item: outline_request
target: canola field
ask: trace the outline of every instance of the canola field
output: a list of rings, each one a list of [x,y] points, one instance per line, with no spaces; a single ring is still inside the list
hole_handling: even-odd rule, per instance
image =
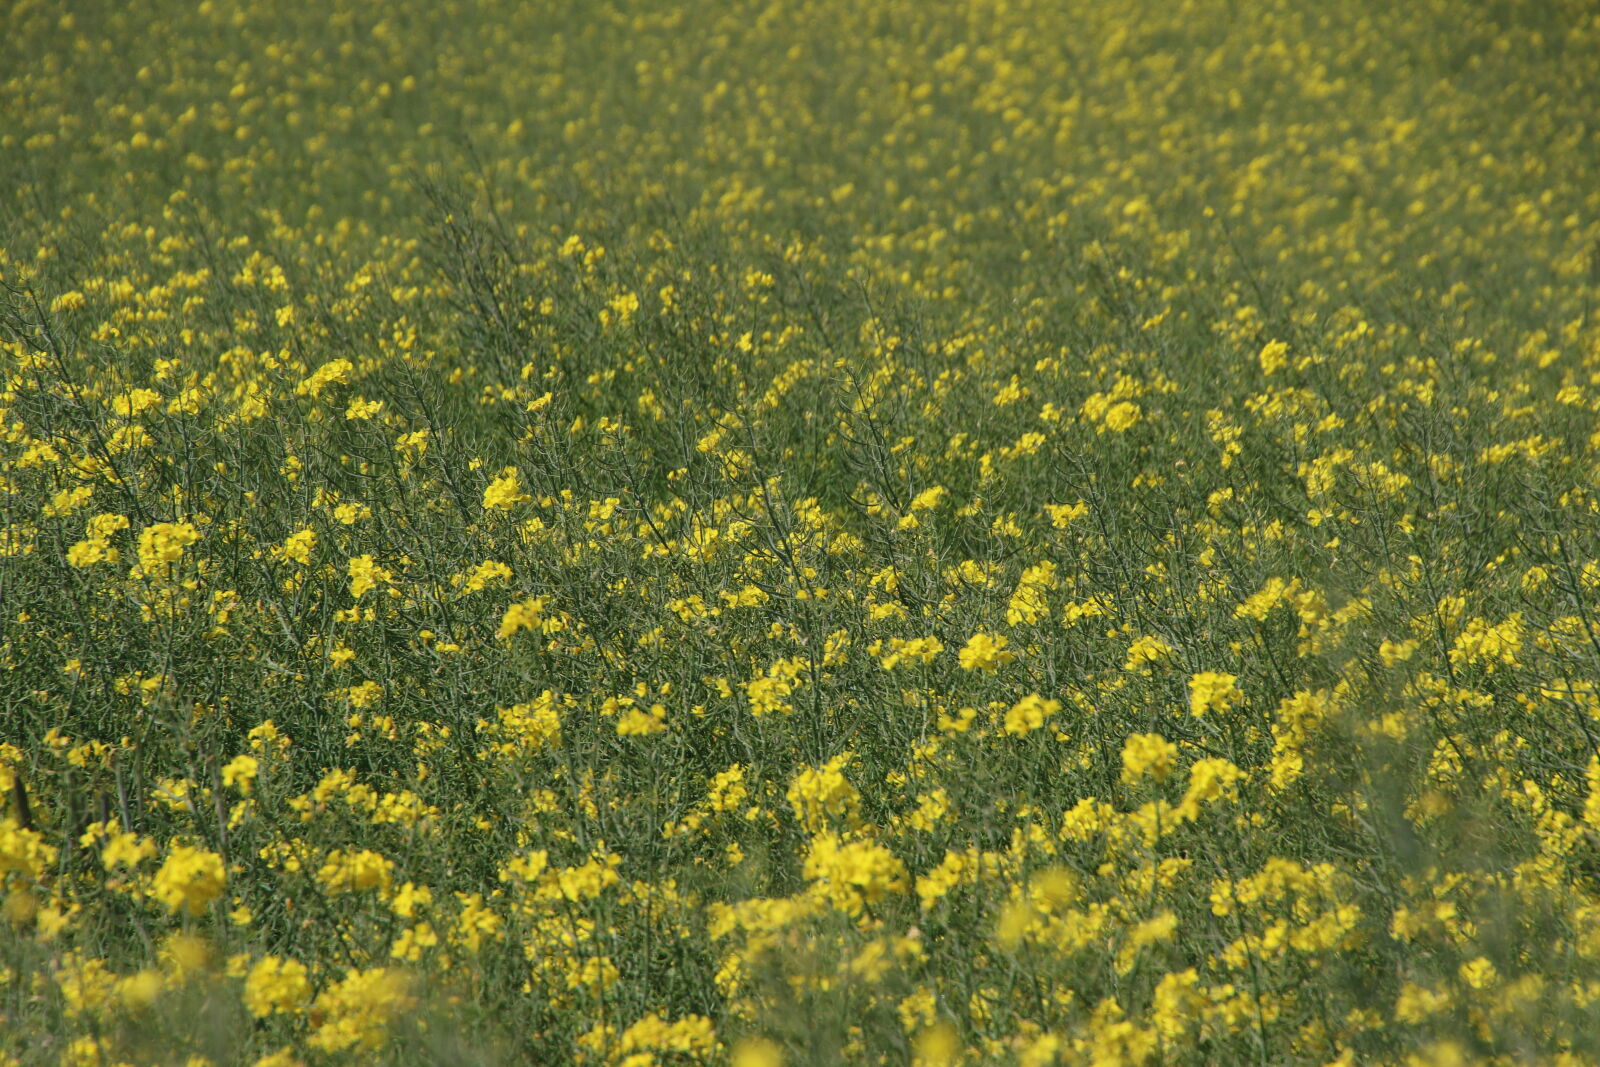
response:
[[[783,1065],[1595,1064],[1600,1050],[1600,12],[1586,0],[877,0],[410,0],[8,1],[0,32],[0,1065],[398,1064]]]

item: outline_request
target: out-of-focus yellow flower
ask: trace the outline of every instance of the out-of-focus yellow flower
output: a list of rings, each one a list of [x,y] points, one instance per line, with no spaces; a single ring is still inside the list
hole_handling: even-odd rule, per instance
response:
[[[55,847],[47,844],[42,835],[34,830],[20,826],[14,818],[9,817],[0,822],[0,879],[10,872],[17,872],[28,880],[37,880],[50,865],[54,864],[59,851]]]
[[[338,358],[328,362],[318,369],[315,373],[299,382],[295,390],[298,395],[316,398],[320,396],[322,390],[332,384],[347,382],[349,374],[355,368],[349,359]]]
[[[1136,639],[1130,644],[1124,663],[1124,670],[1139,670],[1169,657],[1174,651],[1173,647],[1161,638],[1150,635],[1144,635]]]
[[[161,971],[153,968],[148,968],[122,978],[117,984],[117,995],[124,1005],[131,1010],[140,1011],[150,1007],[160,996],[166,985],[165,979]]]
[[[384,400],[369,400],[359,397],[354,397],[350,402],[345,413],[345,419],[349,421],[361,421],[370,420],[381,412],[385,405]]]
[[[261,1057],[254,1061],[251,1067],[304,1067],[304,1062],[294,1055],[292,1048],[287,1046]]]
[[[1123,782],[1133,785],[1147,776],[1161,782],[1172,773],[1178,747],[1157,733],[1132,734],[1126,739],[1122,753],[1123,768],[1121,776]]]
[[[242,796],[249,796],[252,792],[254,781],[259,771],[259,760],[249,755],[239,755],[223,767],[221,773],[222,782],[225,787],[237,788]]]
[[[818,833],[827,826],[830,819],[843,819],[846,825],[853,828],[859,825],[860,794],[844,775],[844,770],[854,759],[853,753],[846,751],[820,767],[805,767],[793,780],[787,792],[787,798],[802,826],[810,833]]]
[[[544,597],[534,597],[508,606],[503,614],[497,633],[502,640],[507,640],[523,629],[540,629],[544,621],[543,611],[546,601]]]
[[[942,1021],[920,1031],[913,1043],[912,1067],[953,1067],[960,1062],[962,1051],[961,1041],[955,1027],[948,1022]]]
[[[644,708],[635,707],[631,709],[617,721],[615,729],[618,736],[641,736],[659,733],[667,730],[665,707],[656,703],[647,712]]]
[[[773,1041],[763,1038],[747,1038],[738,1042],[734,1047],[730,1058],[731,1067],[783,1067],[785,1061],[781,1048]]]
[[[1113,405],[1106,410],[1104,417],[1105,426],[1112,431],[1120,433],[1126,431],[1139,422],[1142,415],[1142,409],[1138,405],[1130,401],[1123,401]]]
[[[1270,376],[1285,368],[1288,364],[1288,345],[1280,341],[1273,340],[1264,345],[1258,354],[1258,359],[1263,375]]]

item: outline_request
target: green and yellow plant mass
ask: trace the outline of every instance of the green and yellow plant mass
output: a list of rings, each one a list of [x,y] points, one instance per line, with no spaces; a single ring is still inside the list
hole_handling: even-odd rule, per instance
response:
[[[0,1067],[581,1064],[590,1067],[1600,1064],[1600,11],[1587,0],[715,0],[9,1],[0,12]]]

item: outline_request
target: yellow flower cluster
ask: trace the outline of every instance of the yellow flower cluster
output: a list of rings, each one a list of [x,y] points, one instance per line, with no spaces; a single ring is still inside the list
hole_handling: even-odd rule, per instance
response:
[[[1000,635],[979,632],[972,635],[958,654],[960,665],[964,670],[992,672],[1016,659],[1015,653],[1007,649],[1007,637]]]
[[[1189,681],[1189,705],[1191,714],[1197,718],[1213,713],[1226,712],[1244,697],[1237,684],[1238,679],[1235,675],[1218,672],[1207,671],[1194,674]]]
[[[198,917],[226,888],[227,876],[220,856],[213,852],[185,845],[176,845],[169,852],[152,880],[152,894],[171,911]]]

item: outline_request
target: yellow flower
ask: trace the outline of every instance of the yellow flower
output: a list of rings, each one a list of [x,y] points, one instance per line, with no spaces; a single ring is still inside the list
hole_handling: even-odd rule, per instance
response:
[[[1088,505],[1080,500],[1072,505],[1045,505],[1044,509],[1049,516],[1053,527],[1057,529],[1066,529],[1075,521],[1084,517],[1088,512]]]
[[[418,907],[432,905],[432,891],[426,886],[417,886],[408,880],[400,888],[389,903],[390,908],[396,915],[406,919],[414,918]]]
[[[508,580],[512,577],[512,569],[506,564],[493,560],[486,560],[464,576],[458,576],[452,581],[459,581],[466,593],[482,591],[489,583]]]
[[[298,383],[295,390],[297,395],[319,397],[322,389],[331,384],[347,382],[349,373],[354,369],[352,362],[347,359],[339,358],[326,363],[310,376]]]
[[[1270,376],[1287,366],[1288,345],[1280,341],[1273,340],[1264,345],[1258,354],[1258,360],[1264,376]]]
[[[745,1038],[734,1046],[731,1057],[732,1067],[784,1067],[784,1058],[780,1046],[766,1038]]]
[[[508,466],[502,471],[501,475],[485,489],[482,502],[485,509],[507,510],[519,503],[528,502],[532,498],[521,490],[518,470]]]
[[[1193,674],[1189,684],[1191,714],[1198,718],[1211,711],[1225,712],[1244,697],[1237,685],[1237,675],[1210,671]]]
[[[1459,973],[1463,982],[1474,990],[1482,990],[1495,983],[1498,977],[1493,963],[1485,957],[1480,956],[1460,966]]]
[[[1129,671],[1138,670],[1157,662],[1172,654],[1174,650],[1171,645],[1158,637],[1147,635],[1138,638],[1130,644],[1123,668]]]
[[[1121,777],[1124,783],[1132,785],[1147,776],[1161,782],[1173,772],[1177,746],[1164,738],[1159,733],[1131,734],[1125,742],[1122,754],[1123,766]]]
[[[277,1012],[299,1012],[310,999],[311,987],[306,966],[295,960],[266,955],[253,966],[246,979],[244,993],[244,1004],[256,1018],[262,1018]]]
[[[468,894],[457,892],[456,896],[462,906],[456,920],[452,943],[463,947],[472,954],[478,954],[485,938],[500,939],[505,920],[484,904],[482,894],[478,893]]]
[[[542,612],[546,602],[544,597],[535,597],[508,606],[503,615],[498,631],[498,636],[503,640],[507,640],[523,629],[541,629],[544,622]]]
[[[278,1050],[255,1060],[251,1067],[304,1067],[303,1061],[294,1056],[293,1051],[290,1047],[286,1046]]]
[[[908,892],[909,886],[905,866],[887,848],[875,842],[862,840],[844,842],[832,832],[826,832],[813,839],[803,866],[803,874],[816,882],[824,895],[836,907],[852,916],[859,916],[865,907],[880,901],[888,894]]]
[[[1014,661],[1016,655],[1006,649],[1007,639],[1002,635],[992,635],[981,631],[973,634],[965,646],[959,653],[959,661],[962,668],[968,670],[981,670],[991,672]]]
[[[843,770],[854,758],[853,752],[845,751],[819,768],[805,767],[792,781],[786,796],[797,817],[808,833],[817,833],[827,825],[830,818],[843,818],[852,829],[859,825],[860,794],[844,775]]]
[[[1009,625],[1033,624],[1049,612],[1045,591],[1056,586],[1056,564],[1046,561],[1027,568],[1021,575],[1009,603],[1006,618]]]
[[[372,555],[366,554],[348,560],[348,572],[350,579],[350,590],[352,597],[359,599],[378,585],[392,581],[392,572],[376,564]]]
[[[366,970],[348,970],[345,978],[318,996],[313,1006],[314,1017],[322,1019],[308,1039],[311,1047],[320,1051],[336,1052],[354,1049],[371,1052],[382,1048],[387,1043],[389,1023],[414,1007],[416,999],[409,994],[407,980],[400,971],[388,968],[375,968]]]
[[[1524,629],[1521,612],[1515,612],[1496,626],[1481,618],[1474,618],[1468,621],[1448,653],[1451,664],[1500,663],[1516,666],[1518,653],[1522,650]]]
[[[153,895],[175,913],[181,909],[191,916],[199,916],[208,904],[222,894],[226,884],[226,873],[220,856],[212,852],[182,845],[174,846],[153,879]]]
[[[1124,432],[1129,429],[1139,421],[1143,413],[1137,404],[1127,401],[1123,401],[1113,405],[1105,411],[1104,420],[1106,427],[1115,432]]]
[[[102,538],[90,538],[76,542],[67,552],[67,562],[75,568],[84,568],[101,561],[116,562],[119,556],[118,550],[110,546],[109,542]]]
[[[317,539],[315,531],[308,527],[301,530],[287,538],[279,551],[282,558],[304,565],[309,564],[312,552],[316,547]]]
[[[380,413],[386,403],[382,400],[369,400],[359,397],[355,397],[350,402],[345,413],[346,421],[363,421],[368,420]]]
[[[1169,1041],[1180,1037],[1206,1002],[1196,988],[1199,984],[1197,972],[1192,968],[1183,971],[1165,974],[1157,985],[1152,997],[1152,1014],[1156,1029]]]
[[[221,776],[224,787],[237,787],[242,795],[249,796],[252,790],[252,786],[259,769],[259,763],[254,757],[247,755],[239,755],[222,768]]]
[[[641,736],[663,732],[667,729],[666,720],[666,710],[661,704],[656,704],[647,712],[643,709],[635,707],[619,719],[615,729],[618,736]]]
[[[146,388],[136,388],[123,395],[114,398],[111,403],[112,410],[118,415],[125,418],[134,417],[159,404],[162,400],[162,394]]]
[[[156,523],[141,531],[138,549],[139,560],[142,571],[151,575],[165,574],[169,564],[180,559],[187,547],[199,539],[199,532],[193,524],[186,522]]]
[[[912,1063],[914,1067],[954,1067],[962,1060],[962,1045],[956,1029],[948,1021],[940,1021],[920,1031],[915,1040]]]
[[[349,852],[337,849],[329,853],[317,874],[317,879],[332,893],[352,892],[369,889],[376,889],[386,894],[391,884],[393,863],[371,849]]]
[[[61,490],[54,494],[50,503],[41,508],[41,514],[46,517],[58,517],[71,514],[87,503],[93,496],[93,486],[75,486],[70,488]]]
[[[1015,736],[1024,736],[1042,727],[1045,719],[1055,714],[1060,708],[1060,702],[1055,700],[1047,700],[1035,693],[1023,698],[1010,708],[1005,717],[1004,726],[1005,733]]]
[[[562,868],[555,872],[557,885],[565,899],[574,902],[597,897],[608,888],[619,883],[620,877],[615,871],[622,861],[618,854],[603,852],[604,842],[598,842],[596,852],[584,863],[574,867]]]
[[[675,1021],[669,1021],[651,1012],[629,1027],[621,1035],[618,1042],[618,1051],[624,1054],[650,1050],[665,1053],[676,1053],[700,1061],[717,1047],[713,1022],[705,1016],[689,1015]],[[646,1062],[656,1063],[653,1057]]]
[[[907,639],[893,638],[889,640],[889,653],[881,655],[882,646],[879,642],[868,647],[868,653],[879,657],[880,665],[887,670],[891,670],[903,663],[919,662],[923,664],[930,664],[938,654],[944,651],[944,645],[938,638],[930,636]]]
[[[1189,783],[1184,799],[1177,808],[1178,815],[1191,819],[1198,816],[1200,805],[1214,800],[1234,797],[1238,783],[1246,777],[1245,773],[1227,759],[1218,757],[1198,760],[1189,770]]]
[[[1415,653],[1419,645],[1418,640],[1406,640],[1397,642],[1389,639],[1384,639],[1380,644],[1378,652],[1380,659],[1386,667],[1392,667],[1411,658]]]
[[[133,868],[146,859],[153,857],[159,853],[159,847],[154,840],[131,832],[115,833],[108,839],[102,849],[101,860],[105,870],[110,873],[119,867]]]
[[[158,999],[165,986],[164,977],[160,971],[152,968],[147,968],[120,979],[117,985],[117,994],[126,1008],[136,1011],[146,1009]]]
[[[777,660],[764,672],[744,684],[752,716],[759,717],[775,712],[789,714],[794,710],[787,700],[799,686],[799,676],[803,667],[803,661],[797,657]]]
[[[71,1040],[62,1051],[58,1063],[63,1067],[97,1067],[109,1061],[108,1048],[101,1040],[90,1036],[83,1036]]]
[[[380,683],[372,680],[368,680],[350,687],[344,691],[344,697],[354,708],[365,708],[377,702],[383,695],[383,689]]]
[[[1171,939],[1179,927],[1177,916],[1171,911],[1163,910],[1152,918],[1136,924],[1129,932],[1127,941],[1117,955],[1116,968],[1119,973],[1126,974],[1132,967],[1139,953],[1143,948]]]
[[[402,932],[391,947],[390,954],[391,958],[414,962],[420,960],[424,950],[436,947],[439,941],[437,933],[431,924],[424,921]]]

